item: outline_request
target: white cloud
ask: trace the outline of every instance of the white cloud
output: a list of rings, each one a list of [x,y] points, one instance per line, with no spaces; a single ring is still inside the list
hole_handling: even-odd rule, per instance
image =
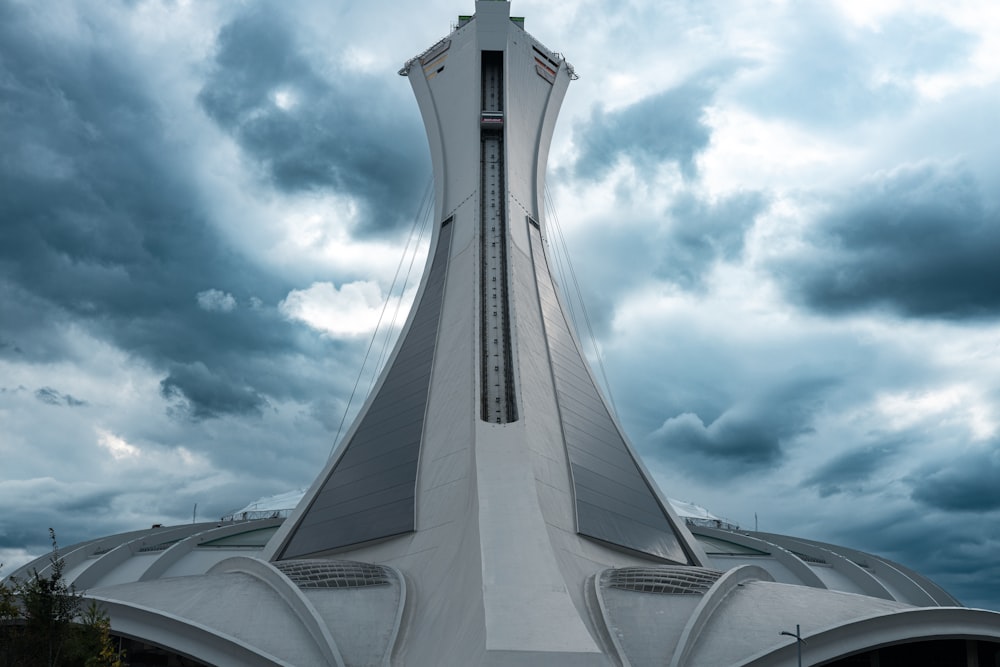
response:
[[[293,89],[283,88],[272,91],[271,98],[276,106],[285,111],[289,111],[295,108],[299,102],[298,97]]]
[[[230,294],[214,288],[197,293],[196,297],[198,305],[204,310],[211,312],[232,312],[236,307],[236,299]]]
[[[889,427],[899,430],[920,426],[925,429],[948,427],[968,431],[972,439],[982,441],[994,437],[997,431],[996,415],[991,402],[968,385],[955,385],[923,391],[890,392],[878,396],[875,404],[884,417]]]
[[[712,143],[699,160],[707,187],[716,192],[725,192],[743,188],[777,189],[782,191],[823,186],[828,187],[845,178],[846,173],[865,151],[862,144],[846,144],[838,137],[827,137],[775,119],[762,118],[736,106],[721,105],[707,109],[706,118],[713,131]]]
[[[402,300],[394,297],[387,302],[377,284],[368,280],[344,284],[339,288],[329,282],[318,282],[303,290],[293,290],[279,305],[279,310],[288,318],[301,321],[313,328],[332,336],[359,336],[371,333],[378,325],[386,326],[391,322],[402,323],[414,295],[414,290],[409,290]]]
[[[97,431],[98,444],[109,452],[113,459],[120,461],[124,459],[134,459],[140,457],[141,451],[138,447],[130,444],[122,438],[108,431],[99,428]]]

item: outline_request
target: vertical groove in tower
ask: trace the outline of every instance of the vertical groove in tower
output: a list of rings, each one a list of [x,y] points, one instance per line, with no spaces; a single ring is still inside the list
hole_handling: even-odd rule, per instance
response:
[[[518,420],[512,369],[507,260],[507,220],[505,170],[504,113],[504,76],[502,51],[483,51],[481,58],[482,97],[481,136],[480,236],[481,240],[480,305],[481,417],[484,421],[500,424]]]

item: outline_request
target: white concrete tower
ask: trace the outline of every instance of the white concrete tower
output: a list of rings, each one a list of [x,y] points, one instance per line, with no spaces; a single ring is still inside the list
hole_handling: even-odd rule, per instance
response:
[[[574,71],[567,62],[531,37],[503,0],[476,1],[476,15],[463,17],[450,35],[404,65],[426,125],[435,178],[436,222],[429,260],[412,312],[379,382],[337,451],[292,516],[269,543],[266,556],[275,563],[336,558],[395,566],[407,585],[405,621],[395,650],[405,664],[608,664],[603,646],[609,641],[588,610],[587,581],[606,568],[651,564],[702,565],[705,556],[682,522],[677,519],[632,450],[597,387],[559,298],[547,261],[542,200],[547,154],[558,110]]]

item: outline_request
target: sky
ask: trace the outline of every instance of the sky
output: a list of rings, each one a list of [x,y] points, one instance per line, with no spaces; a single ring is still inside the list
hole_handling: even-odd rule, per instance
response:
[[[564,101],[549,160],[550,226],[562,229],[622,424],[664,492],[751,528],[832,542],[885,556],[929,576],[970,606],[1000,610],[1000,137],[1000,6],[994,2],[589,0],[566,4],[521,0],[511,6],[533,36],[571,61],[578,74]],[[471,2],[308,1],[203,3],[178,0],[0,0],[0,557],[5,573],[47,550],[50,525],[63,545],[124,530],[221,516],[263,496],[308,486],[328,456],[431,176],[425,133],[401,65],[445,35]]]

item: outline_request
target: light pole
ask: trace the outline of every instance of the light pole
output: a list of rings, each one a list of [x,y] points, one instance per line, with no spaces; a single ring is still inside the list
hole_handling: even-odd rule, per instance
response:
[[[794,637],[797,643],[797,659],[798,667],[802,667],[802,644],[804,641],[801,636],[799,623],[796,626],[796,631],[794,634],[787,631],[782,631],[778,634]]]

